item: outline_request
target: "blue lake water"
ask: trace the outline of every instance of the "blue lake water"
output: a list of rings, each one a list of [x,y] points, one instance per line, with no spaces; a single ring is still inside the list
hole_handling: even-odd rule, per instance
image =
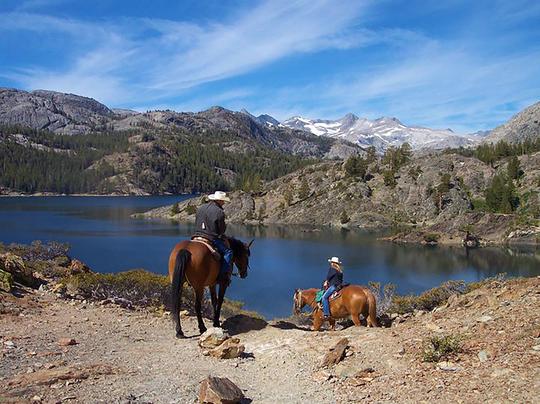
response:
[[[252,248],[251,269],[247,279],[234,278],[226,297],[244,301],[247,309],[255,310],[269,318],[289,315],[292,307],[292,295],[295,288],[318,287],[326,274],[328,257],[339,256],[345,264],[345,282],[365,284],[369,281],[397,284],[398,293],[418,293],[449,280],[475,281],[504,272],[511,276],[540,276],[540,251],[534,247],[516,249],[498,248],[471,250],[467,253],[464,248],[406,246],[377,241],[374,235],[367,233],[326,229],[317,231],[288,226],[254,227],[229,225],[228,234],[247,240],[256,239]],[[35,240],[68,242],[71,246],[71,255],[84,261],[96,272],[115,272],[136,268],[144,268],[157,273],[166,274],[169,253],[175,244],[191,234],[193,226],[165,221],[131,219],[130,214],[183,200],[184,196],[161,196],[157,197],[32,197],[0,198],[0,241],[4,243],[29,243]]]

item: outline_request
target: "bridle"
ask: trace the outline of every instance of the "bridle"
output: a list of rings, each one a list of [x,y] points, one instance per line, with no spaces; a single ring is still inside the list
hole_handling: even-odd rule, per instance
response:
[[[300,307],[300,304],[303,298],[302,290],[298,289],[297,289],[294,296],[295,312],[297,311],[298,315],[309,316],[313,315],[316,309],[316,305],[314,305],[316,297],[315,296],[311,302],[311,303],[306,302],[304,306]],[[312,307],[312,311],[308,314],[301,311],[302,309],[305,305]]]

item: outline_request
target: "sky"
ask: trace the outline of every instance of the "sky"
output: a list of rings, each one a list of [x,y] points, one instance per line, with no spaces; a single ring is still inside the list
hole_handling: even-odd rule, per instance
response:
[[[254,114],[269,114],[280,120],[299,115],[311,118],[336,119],[350,112],[371,119],[383,116],[398,117],[404,124],[440,128],[451,128],[459,134],[491,129],[540,99],[540,0],[456,0],[435,1],[395,0],[304,0],[183,0],[0,0],[0,87],[12,87],[26,90],[45,89],[78,94],[94,98],[110,107],[139,110],[168,109],[179,111],[200,111],[217,104],[233,110],[246,109]]]

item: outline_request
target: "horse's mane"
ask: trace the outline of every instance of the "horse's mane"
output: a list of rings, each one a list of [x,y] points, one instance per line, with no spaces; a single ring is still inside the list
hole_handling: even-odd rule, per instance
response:
[[[245,254],[247,249],[244,243],[240,240],[239,240],[232,237],[228,239],[233,253],[233,255],[237,257],[243,255],[241,254]]]

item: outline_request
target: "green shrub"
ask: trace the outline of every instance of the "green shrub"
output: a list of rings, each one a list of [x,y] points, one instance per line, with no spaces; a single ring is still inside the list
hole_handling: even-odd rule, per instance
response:
[[[424,342],[423,360],[426,362],[437,362],[449,359],[462,351],[462,338],[458,336],[450,335],[444,336],[432,336]]]
[[[197,209],[196,207],[190,204],[188,204],[185,209],[185,210],[188,215],[192,215],[196,213]]]
[[[423,238],[426,243],[437,243],[439,240],[441,236],[437,233],[428,233],[424,234]]]
[[[341,213],[340,218],[340,222],[341,224],[345,224],[349,222],[350,220],[350,218],[345,210],[344,209]]]
[[[169,294],[169,282],[167,277],[149,272],[141,269],[127,271],[114,274],[86,273],[79,274],[65,278],[61,281],[68,287],[68,289],[85,298],[100,300],[112,298],[121,298],[126,299],[134,304],[142,306],[159,306],[167,302]]]
[[[389,187],[394,188],[397,183],[396,179],[395,178],[395,172],[392,170],[386,170],[383,172],[383,176],[384,184]]]
[[[180,211],[179,205],[178,202],[174,204],[171,208],[171,215],[177,215]]]

